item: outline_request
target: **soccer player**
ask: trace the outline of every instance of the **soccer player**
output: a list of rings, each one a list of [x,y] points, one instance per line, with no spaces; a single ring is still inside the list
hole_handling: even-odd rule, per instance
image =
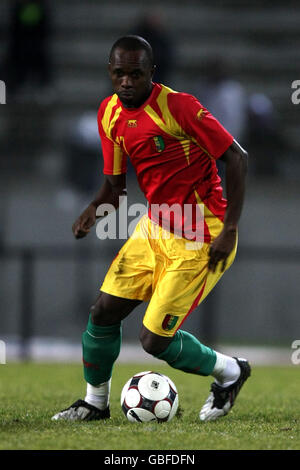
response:
[[[116,41],[112,48],[109,59],[109,73],[115,93],[100,104],[98,122],[104,158],[104,182],[94,199],[73,225],[74,236],[78,239],[86,236],[95,223],[97,207],[109,203],[117,210],[121,196],[126,195],[126,159],[130,158],[140,186],[149,204],[149,212],[141,218],[132,235],[123,246],[111,265],[101,287],[99,297],[91,309],[86,330],[82,336],[84,377],[87,383],[86,396],[55,415],[52,419],[83,420],[105,419],[110,417],[109,398],[113,365],[119,355],[121,343],[121,323],[142,301],[149,301],[141,329],[140,338],[144,350],[155,357],[167,362],[171,367],[202,376],[210,375],[214,378],[208,398],[200,411],[200,420],[207,421],[216,419],[227,414],[234,404],[237,395],[250,374],[250,366],[247,360],[224,355],[203,344],[191,334],[181,329],[183,321],[205,298],[233,262],[237,246],[237,227],[243,203],[247,162],[247,154],[235,140],[196,98],[186,93],[176,92],[162,84],[154,83],[152,79],[155,68],[151,46],[140,36],[125,36]],[[218,158],[225,162],[227,202],[223,197],[216,164]],[[191,206],[195,211],[186,216],[184,209]]]

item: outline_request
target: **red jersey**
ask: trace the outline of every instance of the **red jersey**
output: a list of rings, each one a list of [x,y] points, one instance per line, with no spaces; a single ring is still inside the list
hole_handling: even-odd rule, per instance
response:
[[[190,218],[184,215],[185,206],[200,207],[204,218],[204,241],[208,243],[222,230],[226,201],[222,195],[221,179],[218,175],[216,161],[232,144],[233,138],[224,128],[202,105],[195,97],[189,94],[176,92],[161,84],[154,83],[150,97],[138,108],[130,109],[124,107],[116,94],[107,98],[101,103],[98,114],[98,123],[104,161],[104,175],[118,175],[126,172],[127,157],[129,157],[135,170],[139,184],[149,204],[149,218],[163,226],[164,218],[170,217],[167,207],[181,208],[180,223],[176,219],[176,215],[172,218],[170,230],[176,232],[179,224],[184,225],[183,236],[190,239],[197,229],[197,220],[194,215]],[[159,212],[155,208],[159,207]]]

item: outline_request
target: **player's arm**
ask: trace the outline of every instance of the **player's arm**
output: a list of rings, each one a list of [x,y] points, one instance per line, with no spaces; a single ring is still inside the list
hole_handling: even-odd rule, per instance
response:
[[[232,144],[219,159],[225,161],[226,169],[226,185],[227,207],[224,220],[224,226],[222,231],[212,244],[210,250],[209,270],[215,271],[218,262],[222,262],[222,271],[226,266],[226,262],[228,257],[235,245],[237,233],[238,222],[242,211],[245,189],[245,181],[247,170],[247,152],[234,140]]]
[[[98,113],[98,123],[99,135],[101,140],[103,160],[104,162],[103,172],[105,177],[104,182],[92,201],[75,222],[72,228],[75,238],[82,238],[88,234],[91,228],[95,224],[97,217],[97,208],[103,204],[107,204],[112,205],[116,210],[119,206],[119,197],[126,195],[126,157],[118,144],[112,140],[107,130],[103,126],[103,117],[107,104],[111,101],[109,96],[100,106]],[[106,121],[105,127],[110,124]]]
[[[89,232],[91,228],[95,223],[97,218],[96,212],[98,207],[102,204],[111,204],[116,210],[119,206],[120,197],[126,195],[126,174],[122,174],[120,175],[105,175],[105,180],[98,192],[95,196],[93,200],[78,218],[72,226],[72,230],[75,237],[77,239],[85,237]]]
[[[227,209],[225,214],[224,225],[223,229],[219,236],[211,243],[210,252],[209,270],[215,271],[218,262],[222,262],[222,269],[225,269],[227,259],[234,247],[236,241],[237,225],[242,210],[245,188],[245,179],[247,167],[247,154],[220,123],[213,117],[209,111],[205,109],[197,99],[191,95],[183,94],[170,94],[168,103],[172,113],[179,123],[188,138],[189,137],[197,144],[212,158],[216,159],[220,158],[226,163],[226,175]]]

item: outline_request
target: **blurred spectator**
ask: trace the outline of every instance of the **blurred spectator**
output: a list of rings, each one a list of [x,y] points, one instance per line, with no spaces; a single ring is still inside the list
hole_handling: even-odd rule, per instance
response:
[[[97,122],[97,113],[91,112],[86,112],[76,119],[70,122],[69,129],[66,135],[65,146],[67,161],[66,175],[69,182],[74,190],[80,193],[89,195],[94,193],[99,188],[99,180],[101,176],[101,142],[99,136]]]
[[[16,0],[12,6],[9,30],[10,38],[6,64],[6,79],[8,86],[8,92],[13,96],[23,88],[25,84],[31,83],[36,89],[44,89],[50,85],[52,81],[49,47],[49,40],[51,32],[50,19],[48,6],[45,0]]]
[[[261,93],[255,93],[248,96],[242,84],[230,76],[228,66],[221,57],[215,57],[206,63],[201,72],[202,76],[197,85],[196,95],[200,101],[221,123],[250,154],[249,171],[260,175],[273,176],[278,173],[279,154],[286,147],[278,128],[276,116],[272,102],[267,96]],[[220,175],[224,180],[223,165],[217,161]]]
[[[261,93],[255,93],[249,96],[248,107],[248,111],[249,121],[248,130],[246,138],[246,146],[254,165],[253,169],[255,173],[266,176],[275,176],[279,171],[279,166],[280,156],[287,147],[281,134],[278,127],[278,123],[272,101],[265,95]]]
[[[154,81],[160,83],[166,84],[169,80],[172,74],[172,69],[174,53],[173,48],[172,41],[164,27],[161,14],[157,12],[158,13],[150,13],[142,16],[135,26],[131,30],[130,34],[135,34],[140,36],[147,40],[152,46],[154,57],[154,61],[157,66],[154,76]]]
[[[201,69],[201,77],[197,82],[195,94],[199,100],[220,122],[233,136],[243,146],[247,129],[248,119],[247,96],[243,86],[236,80],[230,76],[228,65],[221,57],[212,57]],[[220,177],[225,181],[225,174],[223,162],[218,161],[217,165]]]
[[[221,123],[234,137],[238,142],[242,144],[246,133],[248,112],[247,109],[247,96],[243,86],[238,81],[231,77],[228,68],[223,59],[219,57],[215,57],[208,61],[201,71],[201,79],[199,80],[195,94],[199,100]]]

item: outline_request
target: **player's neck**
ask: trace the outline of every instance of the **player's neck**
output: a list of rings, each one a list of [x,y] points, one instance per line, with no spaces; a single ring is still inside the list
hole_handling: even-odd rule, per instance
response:
[[[149,98],[152,92],[154,87],[154,83],[152,83],[151,82],[150,87],[144,95],[138,102],[131,104],[126,104],[122,102],[123,107],[130,110],[131,109],[137,109],[141,107]]]

